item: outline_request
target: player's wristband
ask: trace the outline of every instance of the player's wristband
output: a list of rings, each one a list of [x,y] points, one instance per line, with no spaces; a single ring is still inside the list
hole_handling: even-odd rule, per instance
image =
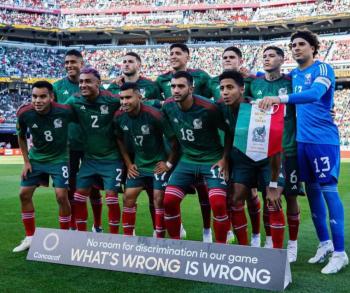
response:
[[[271,188],[278,188],[278,183],[276,182],[270,181],[269,186]]]
[[[282,104],[283,103],[284,104],[288,103],[289,100],[289,96],[287,95],[281,95],[279,96],[278,96]]]
[[[173,164],[168,161],[165,163],[166,165],[170,170],[171,168],[172,170]]]

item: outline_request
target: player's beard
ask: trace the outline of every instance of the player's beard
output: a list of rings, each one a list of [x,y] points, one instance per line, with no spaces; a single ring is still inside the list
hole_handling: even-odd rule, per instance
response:
[[[124,75],[128,77],[132,77],[132,76],[136,75],[136,69],[135,71],[129,72],[123,72]]]

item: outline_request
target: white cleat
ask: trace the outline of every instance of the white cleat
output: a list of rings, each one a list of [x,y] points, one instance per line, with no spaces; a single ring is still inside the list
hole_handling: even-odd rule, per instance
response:
[[[13,251],[14,252],[21,252],[26,250],[29,249],[32,241],[33,236],[26,236],[21,242],[21,244],[14,248]]]
[[[297,254],[298,248],[297,240],[294,241],[290,240],[288,241],[287,250],[287,254],[289,263],[291,263],[296,262],[297,258]]]
[[[211,228],[207,229],[203,229],[203,242],[206,243],[212,243],[213,241],[212,237],[212,233]]]
[[[272,236],[266,236],[264,248],[273,248]]]
[[[251,241],[251,247],[259,247],[261,246],[261,242],[260,233],[258,234],[252,234]]]
[[[235,236],[232,230],[229,230],[227,233],[227,238],[226,243],[229,244],[233,244],[235,241]]]
[[[156,230],[153,230],[153,235],[152,236],[153,238],[157,238],[157,234]]]
[[[334,274],[338,272],[349,264],[349,260],[347,255],[345,251],[343,252],[333,252],[332,256],[330,258],[328,263],[321,271],[322,274]]]
[[[333,244],[331,240],[328,240],[320,243],[316,252],[315,256],[309,259],[308,262],[309,263],[313,264],[318,263],[323,263],[328,255],[334,251],[334,249]]]
[[[103,228],[101,227],[96,227],[93,225],[91,230],[92,230],[93,233],[103,233]]]
[[[180,233],[180,239],[186,239],[187,235],[186,230],[184,228],[182,223],[181,222]]]

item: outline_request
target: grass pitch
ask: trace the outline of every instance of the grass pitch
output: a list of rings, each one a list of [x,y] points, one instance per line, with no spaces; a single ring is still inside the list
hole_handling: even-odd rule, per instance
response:
[[[20,206],[18,196],[19,180],[21,169],[21,159],[6,159],[0,156],[0,211],[2,216],[0,224],[0,292],[63,292],[157,292],[161,291],[172,292],[259,292],[259,290],[181,280],[127,273],[77,267],[26,261],[26,252],[13,254],[12,250],[23,237],[24,233],[20,217]],[[320,271],[324,264],[311,265],[307,263],[308,258],[314,254],[318,243],[310,215],[307,199],[303,196],[300,200],[302,215],[302,220],[299,235],[299,248],[298,261],[291,266],[293,282],[288,288],[287,292],[350,292],[350,267],[336,275],[328,276],[321,275]],[[51,188],[39,188],[36,192],[34,199],[36,210],[36,226],[58,228],[57,215],[58,211],[53,192]],[[187,231],[188,239],[195,240],[201,240],[202,225],[197,196],[187,196],[182,205],[182,212],[184,225]],[[339,190],[342,197],[345,209],[345,230],[347,251],[350,255],[349,247],[350,243],[350,182],[349,178],[350,170],[350,163],[342,163],[342,171],[340,179]],[[136,230],[137,235],[151,236],[152,230],[148,209],[148,199],[144,193],[139,197]],[[104,205],[103,210],[104,228],[107,229],[107,209]],[[89,221],[89,228],[93,224]]]

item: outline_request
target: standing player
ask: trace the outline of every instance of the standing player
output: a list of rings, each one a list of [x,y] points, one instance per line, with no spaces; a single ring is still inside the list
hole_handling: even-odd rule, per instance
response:
[[[252,188],[250,193],[247,199],[248,210],[252,226],[251,246],[256,247],[260,247],[261,242],[260,233],[260,212],[261,206],[259,197],[256,188]],[[234,46],[230,46],[223,51],[222,58],[222,65],[223,71],[231,70],[240,71],[243,63],[243,56],[242,52],[239,48]],[[210,81],[210,87],[212,98],[217,102],[221,97],[219,76],[214,76]],[[252,77],[248,77],[244,79],[245,89],[244,96],[247,96],[247,89],[249,89],[250,82],[252,81]],[[234,207],[229,203],[228,206],[229,210],[228,213],[231,214],[231,207],[236,210],[238,209],[240,212],[244,211],[244,206]],[[231,228],[228,233],[228,241],[232,243],[231,236],[234,240]],[[231,197],[227,198],[230,199]]]
[[[109,230],[112,233],[118,233],[119,229],[120,213],[118,198],[118,190],[121,185],[123,170],[123,164],[119,152],[117,148],[113,125],[113,114],[120,107],[120,102],[118,98],[107,91],[100,91],[101,78],[99,74],[94,68],[83,68],[80,73],[79,82],[80,94],[70,98],[67,103],[71,105],[83,132],[84,142],[84,157],[78,174],[77,183],[77,189],[74,195],[76,203],[76,217],[77,227],[79,231],[86,231],[87,211],[87,207],[86,202],[96,178],[103,180],[104,187],[106,191],[106,201],[108,208]]]
[[[297,136],[298,148],[297,153],[301,180],[305,181],[305,185],[313,220],[320,243],[315,256],[309,259],[309,263],[316,263],[323,262],[329,253],[333,253],[328,263],[321,271],[324,274],[336,273],[350,263],[344,248],[344,209],[338,191],[338,179],[340,168],[340,150],[338,129],[331,116],[330,111],[334,103],[335,77],[333,69],[330,65],[314,59],[318,52],[319,44],[318,37],[309,30],[299,30],[291,36],[291,47],[293,57],[299,66],[291,72],[294,93],[281,95],[277,97],[266,97],[260,104],[261,108],[266,109],[276,103],[285,103],[296,104],[297,120]],[[325,203],[327,204],[333,241],[330,240],[327,224],[327,209]]]
[[[109,85],[108,90],[115,94],[119,94],[121,90],[122,85],[127,82],[137,83],[137,85],[140,90],[144,103],[157,107],[160,107],[161,96],[159,90],[159,89],[153,81],[142,76],[140,72],[142,64],[141,57],[137,53],[133,52],[127,52],[124,56],[122,61],[121,68],[122,75],[119,76]]]
[[[171,138],[174,149],[177,144],[176,138],[167,122],[159,111],[152,107],[144,105],[141,101],[142,97],[139,89],[137,83],[124,83],[121,88],[120,97],[122,110],[117,111],[114,116],[115,129],[118,137],[117,142],[127,168],[128,174],[124,196],[122,220],[124,231],[124,235],[133,235],[135,227],[136,213],[136,201],[141,191],[145,188],[153,190],[154,202],[155,210],[156,236],[162,239],[165,235],[163,198],[164,192],[170,172],[175,160],[175,154],[173,151],[167,156],[165,150],[163,134],[170,140]],[[124,142],[126,135],[130,137],[134,153],[134,159],[131,160]]]
[[[17,114],[18,120],[17,125],[18,141],[24,161],[21,184],[20,195],[22,214],[22,220],[25,228],[26,236],[20,245],[13,249],[13,252],[18,252],[26,250],[30,247],[35,228],[35,221],[34,206],[32,200],[33,195],[36,188],[47,180],[47,174],[52,177],[54,187],[59,208],[59,221],[61,229],[69,229],[70,217],[71,212],[68,197],[68,164],[67,135],[68,125],[72,118],[72,111],[70,106],[57,104],[53,102],[53,88],[51,84],[46,81],[38,81],[32,85],[32,100],[31,104],[24,105],[19,109]],[[28,130],[33,139],[33,147],[28,151],[27,138],[26,138]]]
[[[193,77],[194,94],[209,98],[211,97],[209,86],[210,78],[209,74],[200,69],[189,69],[187,65],[190,59],[190,51],[186,44],[179,43],[175,43],[170,46],[170,64],[173,70],[161,75],[156,79],[156,83],[164,99],[168,99],[172,96],[171,83],[172,78],[175,73],[181,71],[186,71]],[[210,214],[211,214],[207,188],[201,178],[198,178],[194,185],[197,191],[201,208],[203,223],[203,242],[212,242],[212,235],[210,227]],[[182,231],[181,229],[182,234],[187,234],[181,225]],[[192,190],[191,186],[188,191]]]
[[[65,56],[64,65],[67,75],[66,77],[59,80],[53,84],[55,98],[58,103],[62,104],[66,104],[68,98],[77,93],[79,93],[79,78],[80,70],[84,67],[83,57],[81,53],[75,49],[73,49],[66,52]],[[76,230],[75,215],[75,209],[74,194],[76,187],[76,178],[80,163],[84,156],[83,147],[83,136],[81,128],[77,123],[72,122],[69,126],[68,131],[69,157],[69,168],[70,172],[69,183],[69,198],[71,206],[72,215],[71,219],[70,228]],[[91,204],[94,216],[93,232],[102,232],[101,224],[102,204],[101,195],[97,189],[92,188],[90,199]]]
[[[182,154],[180,160],[170,178],[165,193],[164,203],[165,211],[165,222],[167,230],[171,238],[176,239],[180,239],[180,229],[181,223],[180,204],[185,195],[186,190],[199,177],[204,178],[209,190],[209,199],[213,214],[213,223],[216,241],[220,243],[225,243],[227,232],[229,228],[229,223],[226,211],[226,183],[223,174],[227,175],[228,161],[229,150],[232,142],[229,131],[217,106],[209,100],[199,96],[193,95],[193,78],[188,72],[180,71],[173,75],[171,82],[171,89],[173,98],[166,101],[163,106],[163,111],[171,126],[181,146]],[[225,150],[223,150],[219,140],[218,129],[224,130],[226,135]]]
[[[297,200],[297,196],[300,191],[300,184],[298,174],[297,157],[296,153],[297,149],[295,137],[296,135],[296,126],[295,105],[287,105],[284,121],[283,146],[283,157],[282,168],[279,180],[282,186],[277,189],[280,197],[284,192],[287,203],[287,217],[289,229],[288,254],[289,262],[295,262],[297,257],[297,240],[300,218],[300,210]],[[291,79],[281,73],[281,67],[284,61],[284,53],[282,49],[274,46],[269,46],[264,49],[263,54],[263,64],[266,75],[253,79],[247,89],[248,95],[255,99],[261,99],[266,96],[273,96],[281,94],[287,94],[292,92],[292,86]],[[276,209],[264,203],[264,216],[268,213],[269,221],[265,222],[266,234],[266,238],[265,247],[283,248],[283,244],[285,221],[282,209]]]

